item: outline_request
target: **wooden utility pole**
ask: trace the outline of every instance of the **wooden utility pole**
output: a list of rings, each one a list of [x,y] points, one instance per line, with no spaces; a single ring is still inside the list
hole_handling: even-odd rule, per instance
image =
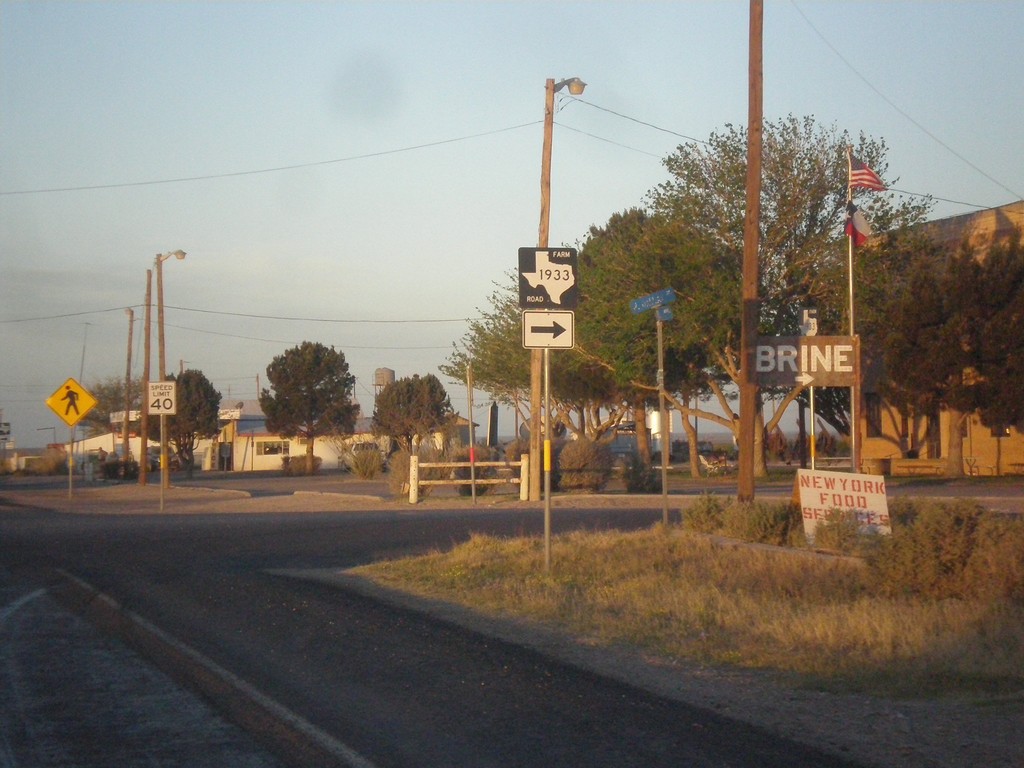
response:
[[[125,408],[122,425],[122,458],[126,467],[131,455],[129,444],[129,424],[132,399],[131,394],[131,365],[133,340],[134,312],[133,308],[126,308],[125,312],[128,317],[128,333],[125,384]]]
[[[754,368],[754,357],[759,321],[759,242],[763,101],[763,0],[750,0],[748,98],[748,139],[742,282],[739,467],[737,498],[740,502],[754,500],[755,432],[758,403],[758,391]]]
[[[146,485],[148,481],[148,441],[149,429],[148,388],[151,372],[150,364],[151,354],[152,274],[152,270],[147,270],[146,277],[145,311],[144,316],[144,364],[141,399],[140,449],[139,464],[139,485]]]

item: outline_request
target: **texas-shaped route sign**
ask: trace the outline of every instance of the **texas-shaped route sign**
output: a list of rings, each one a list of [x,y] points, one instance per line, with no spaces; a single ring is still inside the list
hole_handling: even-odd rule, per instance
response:
[[[577,307],[579,299],[578,280],[578,254],[575,248],[518,248],[519,266],[519,285],[520,309],[558,309],[569,310]]]

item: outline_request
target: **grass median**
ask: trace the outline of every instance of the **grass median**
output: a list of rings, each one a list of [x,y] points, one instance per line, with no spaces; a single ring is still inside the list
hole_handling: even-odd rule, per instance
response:
[[[660,526],[642,532],[576,532],[553,539],[551,573],[544,574],[543,540],[536,538],[501,538],[479,535],[450,550],[372,564],[355,572],[386,587],[460,604],[487,615],[523,618],[592,643],[633,648],[645,654],[711,665],[727,664],[778,672],[793,682],[836,691],[854,691],[894,696],[998,696],[1024,699],[1024,606],[1007,600],[931,599],[886,596],[874,587],[872,572],[857,558],[821,556],[805,551],[753,546],[723,546],[712,537]]]

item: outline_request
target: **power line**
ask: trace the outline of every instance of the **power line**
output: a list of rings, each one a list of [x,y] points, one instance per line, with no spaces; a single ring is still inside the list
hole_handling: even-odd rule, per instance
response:
[[[707,141],[689,136],[672,130],[661,127],[649,122],[644,121],[598,105],[582,99],[576,99],[578,102],[599,110],[652,129],[666,133],[693,142],[708,145]]]
[[[272,339],[221,332],[169,324],[164,324],[170,328],[204,334],[250,341],[279,344],[298,344],[296,340],[288,340]],[[450,345],[438,346],[395,346],[371,345],[361,346],[345,344],[345,349],[381,350],[396,351],[450,349]]]
[[[403,153],[476,139],[541,124],[542,121],[534,121],[509,127],[458,137],[392,149],[320,161],[258,169],[183,177],[106,184],[0,191],[0,196],[28,195],[50,193],[88,191],[158,185],[221,179],[286,171],[343,163]]]
[[[279,321],[314,322],[349,324],[424,324],[469,322],[471,318],[414,319],[349,319],[321,318],[290,316],[278,316],[231,312],[173,306],[165,304],[165,309],[226,316]]]
[[[405,319],[353,319],[319,318],[292,316],[280,316],[230,312],[165,305],[165,309],[253,319],[300,322],[313,322],[347,324],[429,324],[470,322],[471,318]],[[0,324],[22,323],[63,319],[93,314],[99,314],[111,312],[123,312],[125,308],[120,306],[115,308],[88,310],[44,316],[38,316],[0,320]],[[134,305],[131,309],[142,309],[145,305]]]
[[[797,4],[795,0],[790,0],[793,7],[813,31],[847,68],[871,90],[895,111],[943,148],[981,175],[1018,199],[1024,198],[1024,196],[999,181],[954,149],[905,111],[856,69],[842,54],[817,28]]]

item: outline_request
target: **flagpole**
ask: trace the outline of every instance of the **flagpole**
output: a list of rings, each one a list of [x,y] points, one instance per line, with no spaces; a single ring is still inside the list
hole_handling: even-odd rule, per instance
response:
[[[850,408],[851,472],[856,473],[859,469],[858,412],[858,399],[860,387],[860,368],[858,364],[854,381],[854,385],[850,390]],[[853,232],[847,232],[848,245],[848,289],[849,311],[849,331],[851,338],[855,338],[854,291],[853,260],[854,245],[853,240]],[[852,202],[852,147],[848,146],[847,150],[848,172],[847,201],[847,210]]]

